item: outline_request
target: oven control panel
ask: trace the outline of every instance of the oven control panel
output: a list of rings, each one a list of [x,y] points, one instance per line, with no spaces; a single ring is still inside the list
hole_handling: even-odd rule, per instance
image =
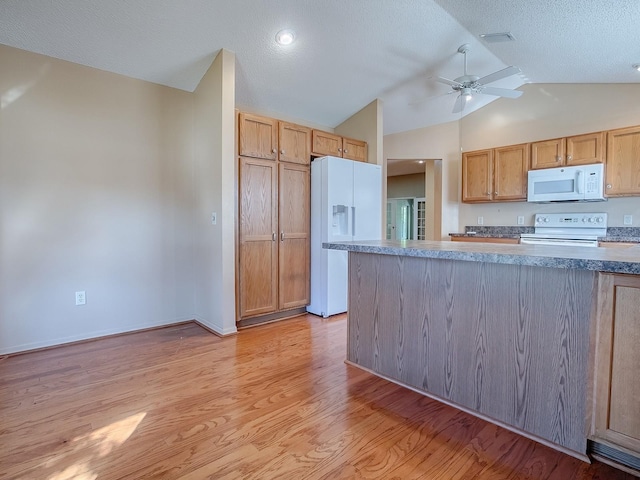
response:
[[[548,213],[546,214],[535,214],[535,226],[554,227],[560,228],[564,227],[569,228],[607,228],[607,213],[572,213],[568,214]]]

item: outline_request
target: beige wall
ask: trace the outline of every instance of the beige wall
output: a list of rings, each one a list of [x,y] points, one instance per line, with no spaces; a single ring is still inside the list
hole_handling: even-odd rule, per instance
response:
[[[500,99],[463,118],[460,123],[460,142],[462,150],[466,151],[554,138],[636,125],[640,125],[640,84],[532,84],[521,87],[524,93],[518,100]],[[533,225],[534,213],[561,212],[608,212],[610,226],[623,226],[623,214],[633,214],[634,226],[640,225],[640,197],[611,198],[607,202],[566,204],[529,204],[525,202],[484,204],[460,204],[460,230],[466,225],[476,225],[478,216],[482,216],[485,225],[516,225],[518,215],[525,216],[525,225]]]
[[[392,198],[415,197],[419,198],[425,196],[425,174],[422,173],[415,174],[399,175],[387,177],[387,198]]]
[[[164,324],[193,318],[192,195],[193,170],[192,157],[193,97],[188,93],[45,57],[0,45],[0,224],[0,354]],[[74,291],[86,290],[86,306],[75,306]]]
[[[235,113],[234,108],[235,90],[235,55],[229,51],[221,50],[194,92],[195,116],[194,155],[195,159],[194,182],[195,209],[194,228],[195,318],[218,333],[227,334],[236,332],[235,303],[235,235],[237,164],[235,157]],[[214,211],[218,222],[213,226],[211,218]]]
[[[344,137],[352,138],[366,141],[368,145],[367,162],[382,165],[383,163],[382,146],[383,140],[382,101],[377,99],[356,113],[339,125],[335,127],[335,133]]]
[[[432,206],[441,203],[441,217],[434,212],[432,219],[438,225],[428,225],[427,229],[435,240],[448,239],[448,233],[458,231],[459,189],[459,178],[461,155],[459,149],[459,126],[457,121],[449,123],[385,136],[383,157],[386,165],[386,159],[429,159],[433,164],[433,177],[427,175],[426,192],[428,198],[431,192],[440,196],[432,202],[426,201]],[[433,179],[441,177],[441,190],[435,185],[429,186],[429,178]]]

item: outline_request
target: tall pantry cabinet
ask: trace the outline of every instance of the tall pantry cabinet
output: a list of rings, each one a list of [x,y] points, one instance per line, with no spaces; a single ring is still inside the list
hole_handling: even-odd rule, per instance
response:
[[[305,307],[310,302],[310,170],[311,130],[305,127],[260,116],[239,112],[238,121],[239,145],[239,235],[238,276],[239,320]]]

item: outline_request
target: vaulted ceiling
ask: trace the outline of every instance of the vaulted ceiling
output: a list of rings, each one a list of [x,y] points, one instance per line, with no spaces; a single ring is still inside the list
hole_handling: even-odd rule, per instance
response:
[[[640,11],[639,0],[474,0],[141,0],[73,0],[41,1],[7,0],[0,2],[0,43],[38,53],[192,92],[222,47],[236,54],[236,104],[241,108],[284,115],[333,128],[378,97],[384,100],[384,133],[403,131],[453,120],[463,115],[450,113],[457,95],[447,95],[449,88],[429,77],[440,76],[452,79],[463,74],[463,57],[456,51],[461,44],[469,43],[468,71],[480,77],[510,65],[518,66],[523,73],[494,83],[495,87],[516,88],[525,83],[639,83],[640,73],[631,68],[640,61],[640,44],[637,40]],[[487,43],[478,36],[482,33],[511,32],[516,41],[501,43]],[[275,43],[275,34],[286,27],[295,31],[296,42],[284,48]],[[477,94],[463,113],[467,114],[497,97]]]

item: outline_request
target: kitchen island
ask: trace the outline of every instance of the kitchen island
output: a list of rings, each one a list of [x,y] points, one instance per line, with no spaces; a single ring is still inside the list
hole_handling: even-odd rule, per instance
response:
[[[603,272],[640,276],[640,246],[618,249],[578,247],[573,248],[532,245],[471,244],[450,242],[375,241],[328,243],[323,247],[349,251],[348,362],[382,377],[457,407],[587,461],[587,440],[592,434],[592,402],[596,322],[598,315],[598,291]]]

